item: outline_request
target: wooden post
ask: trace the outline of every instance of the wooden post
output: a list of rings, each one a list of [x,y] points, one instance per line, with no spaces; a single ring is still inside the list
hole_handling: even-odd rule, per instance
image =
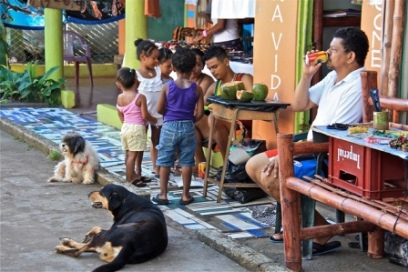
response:
[[[392,41],[392,24],[391,20],[394,9],[394,1],[383,1],[383,32],[381,52],[381,73],[380,84],[381,88],[380,92],[383,96],[388,94],[388,74],[390,63],[391,39]]]
[[[391,48],[390,65],[388,83],[388,97],[397,97],[398,90],[399,86],[400,74],[401,59],[402,51],[404,27],[405,0],[396,0],[395,3],[393,20],[392,43]]]
[[[293,135],[287,134],[278,134],[277,141],[279,157],[279,174],[280,186],[281,202],[282,214],[284,243],[286,267],[294,271],[301,271],[302,261],[301,255],[300,224],[300,198],[297,192],[289,189],[285,186],[286,178],[294,176],[293,163]]]
[[[379,228],[376,231],[372,232],[368,232],[368,246],[367,255],[372,258],[382,258],[384,254],[384,230],[383,230]]]
[[[369,99],[371,99],[369,93],[370,89],[375,88],[377,88],[377,72],[375,71],[363,71],[359,74],[361,75],[361,79],[363,96],[362,98],[364,103],[363,106],[363,122],[371,122],[373,119],[373,115],[374,107],[368,103]]]

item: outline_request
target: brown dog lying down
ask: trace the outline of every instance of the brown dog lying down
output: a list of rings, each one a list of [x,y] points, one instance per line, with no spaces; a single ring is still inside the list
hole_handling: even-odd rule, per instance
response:
[[[105,186],[99,191],[95,191],[88,194],[94,208],[101,208],[109,210],[113,217],[114,222],[109,230],[104,230],[99,227],[94,227],[87,233],[83,243],[76,242],[69,238],[65,238],[61,239],[61,244],[56,247],[56,252],[74,257],[78,257],[84,252],[98,252],[101,260],[108,262],[108,263],[97,268],[93,271],[116,271],[121,269],[127,264],[133,264],[145,262],[163,253],[167,246],[168,242],[167,228],[164,216],[161,210],[149,200],[141,196],[139,196],[118,185],[109,184]]]

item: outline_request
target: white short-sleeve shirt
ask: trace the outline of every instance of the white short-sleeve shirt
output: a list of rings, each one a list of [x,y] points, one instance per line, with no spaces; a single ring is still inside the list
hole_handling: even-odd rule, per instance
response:
[[[363,105],[362,98],[362,90],[360,72],[366,69],[363,67],[352,72],[341,81],[336,84],[337,74],[335,71],[330,72],[324,79],[309,89],[309,99],[318,106],[318,109],[316,117],[311,126],[324,126],[335,123],[349,124],[361,122],[362,118]],[[307,139],[312,141],[312,132],[310,129],[309,131]]]

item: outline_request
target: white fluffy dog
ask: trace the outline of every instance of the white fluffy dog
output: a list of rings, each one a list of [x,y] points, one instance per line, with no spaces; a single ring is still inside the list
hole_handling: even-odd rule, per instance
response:
[[[94,181],[95,171],[99,169],[99,157],[97,153],[89,142],[85,140],[82,136],[76,133],[69,133],[64,136],[60,145],[60,149],[65,159],[56,166],[53,177],[48,180],[50,182],[69,182],[78,183],[83,182],[83,184],[92,184]]]

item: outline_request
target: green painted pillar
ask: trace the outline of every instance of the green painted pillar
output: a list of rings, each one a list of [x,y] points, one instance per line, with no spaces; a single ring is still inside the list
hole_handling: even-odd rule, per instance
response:
[[[55,9],[45,8],[44,14],[45,22],[44,36],[45,56],[45,70],[47,71],[53,67],[58,66],[61,68],[57,70],[49,77],[55,80],[62,78],[64,73],[63,68],[63,39],[62,32],[63,28],[62,21],[62,10]]]
[[[136,48],[134,44],[134,41],[139,38],[146,39],[147,37],[147,20],[144,14],[144,0],[126,0],[125,37],[125,51],[124,66],[133,68],[138,69],[140,64],[136,57]]]

